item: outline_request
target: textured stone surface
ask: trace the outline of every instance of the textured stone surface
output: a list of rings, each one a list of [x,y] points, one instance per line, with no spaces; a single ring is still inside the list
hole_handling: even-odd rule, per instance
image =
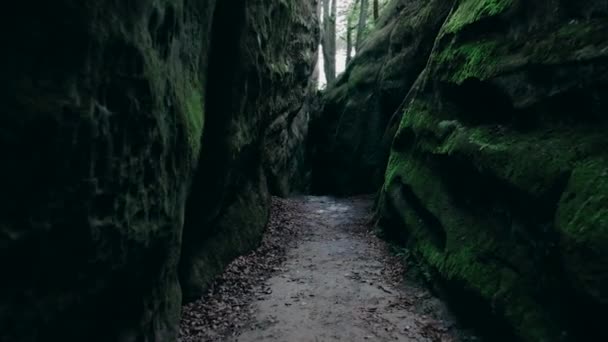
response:
[[[177,267],[185,202],[192,172],[197,163],[204,118],[202,112],[208,28],[214,2],[140,0],[136,1],[25,1],[17,3],[11,11],[3,11],[2,21],[11,28],[2,32],[4,46],[0,66],[1,81],[0,150],[4,161],[0,170],[0,263],[2,283],[0,294],[0,341],[168,341],[173,338],[180,311],[181,294],[177,280]]]
[[[209,77],[210,85],[206,109],[207,117],[202,156],[188,206],[184,236],[184,247],[181,265],[181,280],[186,300],[197,299],[212,279],[231,259],[256,246],[267,221],[269,205],[269,190],[276,194],[284,195],[298,189],[297,179],[305,179],[306,169],[304,141],[307,135],[308,115],[306,100],[316,56],[318,27],[315,2],[259,1],[242,2],[238,1],[224,1],[218,4],[213,28],[214,36],[211,51]]]
[[[0,261],[2,284],[0,295],[0,341],[174,341],[183,296],[178,279],[178,264],[186,299],[195,297],[231,258],[255,246],[267,219],[269,188],[280,195],[305,187],[306,167],[303,143],[307,134],[308,113],[305,105],[317,47],[315,2],[253,1],[206,1],[198,0],[72,1],[62,0],[47,2],[30,0],[17,3],[14,10],[2,12],[2,20],[10,29],[2,30],[3,46],[0,91],[0,148],[4,161],[0,170]],[[184,221],[186,243],[181,246]]]
[[[457,3],[438,36],[427,66],[411,91],[402,119],[388,130],[396,131],[379,206],[381,222],[387,233],[404,241],[429,271],[468,312],[486,312],[503,321],[516,336],[526,341],[581,340],[594,334],[605,337],[602,318],[608,305],[608,158],[606,129],[608,122],[608,1],[555,1],[465,0]]]
[[[392,116],[400,108],[409,89],[427,63],[436,36],[454,1],[395,0],[388,4],[377,24],[377,28],[364,43],[361,50],[334,84],[329,85],[323,96],[323,106],[321,114],[311,122],[311,135],[314,157],[313,191],[320,193],[351,194],[374,192],[380,187],[392,136],[385,137],[385,131]]]

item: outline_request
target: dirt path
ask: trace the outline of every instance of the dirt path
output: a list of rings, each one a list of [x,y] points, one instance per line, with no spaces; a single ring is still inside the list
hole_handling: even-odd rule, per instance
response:
[[[282,341],[475,341],[474,337],[458,330],[443,304],[422,287],[403,279],[400,262],[388,253],[387,246],[369,231],[369,214],[372,200],[364,197],[345,199],[336,199],[325,197],[303,197],[274,204],[270,228],[261,249],[269,249],[237,260],[235,264],[246,265],[247,269],[264,263],[268,270],[254,270],[249,278],[231,266],[226,273],[233,273],[232,282],[222,277],[206,298],[185,308],[181,337],[183,341]]]

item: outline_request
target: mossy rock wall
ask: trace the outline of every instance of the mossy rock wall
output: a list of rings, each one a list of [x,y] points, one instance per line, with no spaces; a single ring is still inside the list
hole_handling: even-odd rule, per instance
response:
[[[394,0],[387,5],[377,23],[375,31],[371,33],[344,73],[323,92],[321,112],[311,121],[311,152],[313,156],[313,192],[318,193],[329,193],[342,195],[374,192],[381,186],[392,136],[384,133],[395,112],[402,107],[405,96],[426,64],[436,36],[454,1]]]
[[[205,117],[203,111],[209,28],[215,2],[186,0],[90,1],[58,1],[18,1],[0,15],[7,29],[2,30],[3,49],[0,66],[1,82],[0,148],[3,158],[0,176],[0,266],[2,270],[0,298],[0,341],[170,341],[174,339],[181,308],[181,294],[177,276],[185,203],[191,178],[198,161]]]
[[[430,275],[470,313],[478,309],[504,323],[516,338],[526,341],[579,341],[595,334],[606,340],[603,318],[608,304],[608,115],[608,1],[567,1],[461,0],[456,4],[437,37],[427,66],[412,89],[401,118],[390,130],[396,131],[379,201],[380,224],[389,235],[406,243],[412,254],[426,266]]]
[[[269,191],[281,196],[307,187],[307,163],[305,152],[308,118],[307,96],[316,56],[318,34],[315,2],[265,1],[142,0],[50,1],[20,1],[0,16],[8,29],[2,31],[0,99],[0,151],[5,159],[0,168],[0,265],[2,270],[0,298],[0,341],[175,341],[183,299],[195,299],[231,259],[255,247],[266,223],[269,205]]]
[[[315,2],[301,1],[261,0],[244,2],[233,0],[218,2],[213,25],[213,34],[208,79],[210,86],[207,93],[205,132],[200,163],[189,200],[184,233],[184,246],[180,268],[180,278],[186,301],[196,299],[202,295],[212,279],[233,258],[252,249],[258,244],[267,221],[269,206],[269,194],[282,195],[306,190],[310,173],[305,151],[309,115],[308,94],[314,89],[311,80],[317,56],[318,28]]]

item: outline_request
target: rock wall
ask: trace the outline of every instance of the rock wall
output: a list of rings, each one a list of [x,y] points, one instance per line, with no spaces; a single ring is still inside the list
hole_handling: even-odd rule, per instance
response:
[[[608,116],[608,1],[572,1],[462,0],[457,2],[441,29],[426,67],[410,91],[405,109],[387,132],[396,132],[379,201],[380,223],[388,234],[406,243],[411,252],[467,313],[478,312],[506,323],[506,328],[524,341],[578,341],[594,334],[606,339],[603,318],[608,303]]]
[[[436,36],[454,1],[394,0],[387,5],[377,23],[377,28],[365,41],[361,50],[334,84],[330,84],[323,95],[321,113],[311,121],[311,137],[313,160],[313,191],[317,193],[330,193],[342,195],[375,192],[381,185],[392,136],[385,135],[386,128],[393,114],[402,108],[405,96],[426,64]]]
[[[237,0],[218,3],[213,29],[209,76],[209,83],[213,85],[208,91],[206,113],[207,117],[202,156],[188,206],[184,236],[184,247],[181,265],[181,280],[186,300],[198,298],[212,279],[231,259],[256,246],[267,221],[269,206],[269,190],[276,195],[285,195],[306,186],[307,164],[304,151],[308,125],[307,95],[312,89],[311,78],[316,60],[318,29],[315,2],[250,1],[243,7]]]
[[[0,296],[0,341],[174,341],[182,300],[177,268],[182,253],[181,276],[187,296],[194,296],[228,259],[254,245],[266,222],[268,184],[279,184],[272,191],[283,194],[297,189],[291,181],[306,170],[297,147],[306,136],[307,111],[303,110],[316,47],[314,4],[290,4],[283,1],[220,1],[180,0],[93,1],[27,1],[19,2],[0,16],[9,29],[2,30],[1,83],[0,148],[4,161],[0,170],[0,266],[3,272]],[[284,152],[281,160],[270,159],[276,149]],[[302,162],[294,169],[289,168],[292,158]],[[285,87],[291,87],[292,97],[284,96]],[[183,221],[186,241],[181,252]],[[213,261],[198,262],[206,257]]]

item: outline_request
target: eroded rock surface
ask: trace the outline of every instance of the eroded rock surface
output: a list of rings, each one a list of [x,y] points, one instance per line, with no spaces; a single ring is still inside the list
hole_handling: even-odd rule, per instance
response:
[[[178,280],[178,264],[181,256],[181,282],[187,299],[195,298],[230,259],[256,246],[267,219],[269,191],[283,195],[306,187],[306,161],[302,152],[307,133],[308,115],[306,104],[317,46],[316,2],[251,1],[207,1],[196,0],[60,1],[23,1],[3,13],[3,37],[0,131],[0,151],[5,159],[0,170],[0,263],[3,275],[0,296],[0,341],[174,341],[183,297]]]
[[[442,27],[427,65],[411,92],[403,115],[389,130],[396,131],[380,200],[381,225],[389,232],[406,243],[436,278],[445,285],[461,307],[479,302],[477,307],[469,306],[468,312],[487,312],[504,321],[517,337],[527,341],[578,340],[590,334],[606,335],[600,318],[608,305],[608,141],[605,131],[608,126],[608,1],[515,1],[466,0],[458,2]]]
[[[406,245],[427,270],[429,274],[467,314],[475,313],[480,325],[499,329],[488,322],[504,323],[500,331],[528,341],[576,340],[589,333],[604,334],[600,317],[608,306],[608,139],[605,133],[608,123],[608,1],[527,1],[507,0],[411,1],[394,0],[342,77],[328,87],[323,97],[323,110],[312,126],[315,161],[313,183],[315,192],[344,194],[379,190],[378,215],[383,230]]]
[[[268,218],[269,204],[269,191],[280,196],[306,188],[308,169],[305,151],[309,115],[307,97],[312,88],[311,78],[316,60],[318,26],[315,2],[289,2],[275,0],[269,1],[224,1],[218,5],[214,20],[208,82],[213,85],[207,93],[206,113],[207,117],[202,156],[188,205],[184,235],[184,244],[180,272],[186,300],[192,300],[201,296],[209,283],[232,259],[256,246],[259,242]]]
[[[136,2],[112,1],[79,2],[69,1],[28,1],[16,3],[12,11],[3,11],[2,18],[11,28],[2,32],[4,49],[0,66],[2,77],[0,128],[0,150],[4,160],[0,169],[0,267],[2,271],[2,290],[0,294],[0,341],[168,341],[175,335],[182,300],[177,275],[185,202],[192,173],[198,160],[204,117],[202,113],[209,26],[214,2],[141,0]]]

